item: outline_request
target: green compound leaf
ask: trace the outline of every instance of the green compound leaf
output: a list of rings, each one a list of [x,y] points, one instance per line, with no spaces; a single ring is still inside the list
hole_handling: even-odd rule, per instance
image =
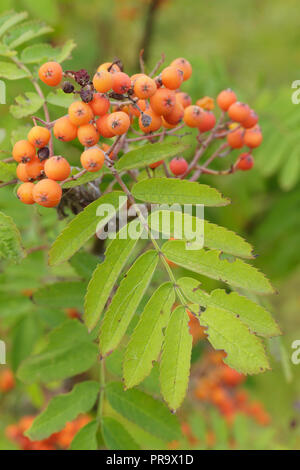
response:
[[[67,260],[87,242],[96,232],[100,232],[105,226],[111,218],[115,216],[117,212],[127,201],[127,199],[122,192],[112,192],[101,197],[89,205],[71,221],[55,241],[50,250],[49,255],[49,261],[50,265],[55,265],[63,262]]]
[[[121,423],[114,419],[110,417],[104,417],[102,425],[102,432],[103,438],[107,448],[110,450],[139,450],[140,448],[138,444],[134,440]]]
[[[0,65],[0,77],[9,80],[16,80],[25,78],[30,76],[30,73],[19,68],[14,64],[12,63],[6,62],[2,62],[1,60]]]
[[[3,259],[11,261],[16,262],[20,261],[24,256],[24,252],[21,241],[21,236],[19,231],[13,220],[10,216],[5,215],[4,213],[0,212],[0,259]]]
[[[47,284],[37,290],[34,294],[34,301],[36,304],[51,308],[74,308],[83,309],[83,301],[87,285],[85,282],[70,281],[66,282],[58,282],[50,284]]]
[[[229,199],[223,197],[219,191],[207,185],[197,183],[179,179],[157,178],[151,178],[137,183],[133,186],[132,191],[133,196],[138,199],[143,201],[162,204],[190,204],[202,204],[206,206],[222,206],[227,205],[230,203]]]
[[[157,361],[161,348],[163,340],[163,329],[167,325],[170,315],[172,306],[175,300],[175,294],[173,284],[168,282],[160,286],[154,293],[148,302],[132,335],[126,350],[123,367],[123,374],[126,388],[130,388],[138,384],[148,376],[153,366],[154,361]]]
[[[144,430],[157,437],[169,442],[170,441],[180,438],[181,434],[180,427],[177,417],[171,414],[166,406],[162,402],[143,392],[135,389],[124,391],[121,383],[117,382],[110,382],[106,388],[106,396],[108,401],[112,408],[125,418],[139,426]]]
[[[172,314],[166,330],[162,356],[160,366],[160,375],[161,391],[164,399],[171,410],[175,410],[179,408],[185,396],[188,385],[190,370],[190,366],[192,346],[192,336],[189,331],[189,325],[188,327],[189,318],[184,307],[178,306]]]
[[[156,162],[160,160],[164,160],[170,157],[174,157],[180,154],[188,147],[178,141],[175,142],[167,143],[162,143],[148,144],[140,147],[128,152],[120,159],[116,162],[115,167],[118,171],[126,170],[144,167]]]
[[[157,252],[153,250],[149,250],[138,258],[132,266],[121,283],[106,313],[101,327],[100,336],[100,351],[102,356],[105,356],[113,351],[118,345],[122,339],[137,308],[150,282],[153,274],[158,262],[158,257]]]
[[[70,447],[70,450],[98,450],[97,433],[99,425],[97,420],[91,421],[78,431],[73,440]]]
[[[27,18],[28,14],[27,12],[13,13],[15,12],[6,12],[5,14],[1,15],[0,20],[0,37],[7,31],[14,26],[22,21]]]
[[[85,301],[85,309],[84,320],[89,329],[93,329],[96,325],[99,319],[112,290],[125,264],[137,243],[139,237],[138,235],[135,239],[128,236],[128,230],[134,226],[141,226],[140,222],[135,220],[121,229],[117,234],[117,238],[111,241],[105,253],[105,260],[96,267],[88,286]]]
[[[32,440],[39,440],[44,439],[59,431],[65,427],[66,423],[71,421],[76,418],[79,414],[88,412],[94,406],[99,390],[99,383],[94,381],[88,381],[76,384],[70,393],[59,395],[52,398],[47,407],[34,421],[31,427],[25,434]]]
[[[47,383],[57,380],[62,380],[68,378],[86,371],[93,365],[97,358],[98,348],[93,342],[86,328],[82,323],[72,320],[68,320],[49,334],[48,339],[48,343],[40,353],[32,356],[22,362],[18,370],[18,377],[26,383],[42,382]]]
[[[6,182],[11,181],[11,180],[16,178],[16,164],[12,163],[7,163],[0,161],[0,179],[2,182]]]
[[[21,57],[21,61],[26,64],[37,63],[42,63],[46,61],[55,61],[60,63],[69,58],[72,51],[76,46],[73,40],[69,40],[61,47],[57,47],[55,48],[48,44],[44,43],[39,44],[35,44],[26,48],[22,52]]]
[[[239,372],[246,374],[255,374],[263,372],[270,368],[264,347],[260,339],[249,331],[247,326],[229,312],[220,308],[209,306],[200,316],[199,320],[201,325],[207,328],[206,334],[208,335],[208,340],[216,350],[225,350],[227,356],[224,360],[224,362]]]
[[[270,294],[275,292],[270,283],[262,273],[252,266],[239,259],[229,260],[226,257],[224,260],[222,252],[218,251],[192,250],[186,249],[186,243],[183,241],[169,241],[163,245],[162,250],[164,254],[168,259],[181,266],[192,271],[223,282],[236,287],[240,287],[250,291],[254,291],[258,294]]]
[[[205,220],[192,216],[186,212],[176,211],[160,210],[150,214],[148,220],[152,230],[163,233],[168,238],[182,239],[187,240],[195,240],[210,249],[217,249],[232,255],[245,258],[253,258],[253,247],[241,237],[223,227],[211,223]]]
[[[24,95],[20,95],[15,98],[16,104],[10,106],[10,111],[13,116],[18,119],[35,114],[43,105],[44,101],[37,93],[32,92],[28,92]]]
[[[33,39],[45,34],[52,32],[53,30],[52,28],[37,20],[32,20],[30,21],[24,22],[20,25],[18,25],[11,29],[3,38],[3,42],[11,48],[15,48]]]
[[[185,277],[178,280],[177,282],[179,286],[188,300],[205,308],[209,306],[221,308],[229,312],[245,324],[252,332],[264,337],[271,337],[280,335],[281,332],[277,324],[268,311],[264,308],[246,297],[234,292],[228,293],[222,289],[213,290],[210,295],[203,291],[198,281],[192,278]]]

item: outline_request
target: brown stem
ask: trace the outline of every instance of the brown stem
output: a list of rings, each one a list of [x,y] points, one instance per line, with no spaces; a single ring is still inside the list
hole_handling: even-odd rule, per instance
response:
[[[166,54],[162,53],[161,58],[156,64],[152,71],[150,72],[149,76],[152,77],[156,74],[159,69],[164,62],[165,60],[165,55]]]
[[[149,4],[148,10],[146,16],[146,21],[144,29],[144,32],[139,49],[140,50],[144,50],[144,52],[143,57],[145,62],[147,63],[149,56],[150,49],[153,32],[154,28],[155,16],[157,10],[160,2],[160,0],[151,0]]]
[[[16,184],[18,181],[17,179],[12,179],[14,180],[11,180],[7,182],[0,184],[0,188],[10,185]]]

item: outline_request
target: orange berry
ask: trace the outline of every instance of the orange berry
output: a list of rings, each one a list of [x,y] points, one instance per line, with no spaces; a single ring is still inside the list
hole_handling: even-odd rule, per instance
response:
[[[245,376],[242,374],[233,369],[226,365],[223,366],[221,373],[221,378],[222,380],[226,385],[234,387],[240,384],[245,380]]]
[[[40,148],[41,148],[45,147],[48,143],[50,139],[51,135],[50,131],[46,128],[41,126],[34,126],[29,132],[27,137],[29,142],[34,146]]]
[[[237,148],[242,148],[244,145],[244,133],[243,129],[237,128],[237,129],[230,132],[227,136],[227,142],[229,145],[231,147],[236,149]]]
[[[161,127],[162,123],[162,121],[161,117],[154,112],[150,107],[148,110],[139,117],[139,126],[141,130],[145,133],[148,133],[153,132],[157,130]],[[151,122],[149,122],[149,117],[151,118]]]
[[[250,113],[248,117],[245,121],[242,122],[242,126],[247,129],[250,128],[254,127],[257,124],[258,120],[258,115],[252,110],[250,110]]]
[[[156,91],[156,92],[150,99],[150,103],[151,107],[156,114],[160,115],[164,115],[164,116],[170,113],[174,107],[176,102],[176,95],[174,91],[166,88],[161,88]]]
[[[187,93],[183,92],[179,92],[175,94],[176,102],[180,104],[181,104],[183,108],[187,108],[186,107],[191,105],[192,104],[192,100],[190,96]]]
[[[140,99],[144,99],[151,98],[155,93],[157,89],[157,87],[155,81],[151,78],[145,75],[136,78],[133,89],[134,90],[134,94]]]
[[[69,163],[66,159],[61,156],[53,156],[46,161],[45,164],[44,168],[45,174],[50,180],[61,181],[62,181],[69,177],[71,169]]]
[[[88,171],[91,172],[96,172],[100,170],[104,164],[105,158],[104,152],[101,149],[97,148],[93,148],[87,150],[82,153],[80,158],[82,166]]]
[[[34,159],[29,162],[26,163],[26,171],[29,181],[33,181],[40,178],[43,174],[44,168],[44,163],[40,161],[38,157],[35,157]]]
[[[8,392],[9,391],[15,387],[15,381],[13,373],[10,369],[6,369],[2,371],[0,375],[0,391],[4,392]]]
[[[76,101],[71,104],[68,110],[69,118],[72,124],[76,125],[77,126],[81,126],[88,123],[93,119],[93,113],[91,108],[88,104],[81,101]]]
[[[190,127],[195,128],[199,126],[201,121],[201,115],[203,112],[199,106],[193,105],[189,105],[191,106],[186,107],[184,111],[184,118],[183,118],[186,125]]]
[[[21,184],[18,189],[17,192],[17,196],[20,201],[26,204],[34,204],[33,191],[35,186],[33,183],[29,182],[24,182],[26,183]]]
[[[237,98],[235,93],[230,89],[226,89],[226,90],[221,91],[217,97],[217,103],[221,110],[222,109],[223,111],[227,111],[231,105],[237,101]]]
[[[113,80],[113,74],[104,69],[97,71],[93,78],[93,83],[94,87],[98,92],[103,93],[107,92],[108,91],[112,88]]]
[[[200,118],[200,123],[198,127],[199,131],[202,132],[206,132],[214,128],[215,124],[216,124],[216,120],[215,116],[212,112],[208,111],[203,111]]]
[[[250,109],[248,105],[244,103],[238,102],[233,102],[228,109],[228,115],[233,121],[238,122],[240,123],[244,121],[249,117],[250,113]]]
[[[53,132],[55,137],[59,140],[64,142],[68,142],[74,140],[77,136],[77,128],[78,127],[73,124],[68,116],[64,116],[56,121],[53,128]]]
[[[61,199],[62,193],[62,188],[57,182],[50,179],[43,179],[37,183],[34,187],[33,192],[33,198],[36,203],[42,206],[50,208],[50,207],[54,207],[58,205]]]
[[[177,102],[176,102],[174,107],[171,112],[164,116],[164,117],[167,122],[168,123],[172,125],[177,125],[183,119],[184,113],[184,109],[182,106],[182,105]]]
[[[107,62],[102,64],[98,67],[97,71],[103,71],[101,70],[108,71],[111,73],[119,72],[121,71],[120,67],[116,64],[113,64],[112,66],[112,62]]]
[[[86,147],[88,147],[96,145],[99,140],[99,134],[93,124],[86,124],[80,127],[79,126],[77,135],[80,142],[80,143]]]
[[[196,103],[198,106],[205,110],[210,111],[214,109],[214,99],[208,96],[206,96],[202,98],[197,100]]]
[[[244,140],[245,145],[251,148],[255,148],[259,146],[261,143],[263,139],[262,133],[261,132],[259,128],[254,128],[252,129],[248,129],[245,131]]]
[[[174,66],[169,66],[163,70],[161,74],[161,78],[162,82],[165,87],[173,90],[178,89],[181,85],[183,81],[183,77],[184,75],[183,70]]]
[[[130,120],[127,114],[121,111],[120,111],[109,114],[107,119],[107,123],[108,127],[114,135],[121,135],[127,132],[130,126]]]
[[[254,160],[253,156],[249,153],[242,153],[239,157],[236,163],[236,168],[240,170],[245,171],[251,170],[254,165]]]
[[[22,162],[26,162],[31,160],[35,157],[36,153],[34,146],[29,142],[26,140],[21,140],[17,142],[16,142],[14,146],[12,151],[12,155],[15,161],[19,162],[18,163]]]
[[[172,159],[169,166],[170,166],[170,171],[176,176],[184,174],[188,167],[188,164],[186,160],[182,157],[178,158],[176,158]]]
[[[117,72],[113,74],[112,75],[112,88],[115,92],[119,94],[123,94],[127,92],[131,87],[131,80],[129,76],[126,73],[122,72]]]
[[[151,169],[155,169],[156,168],[162,164],[163,164],[164,160],[160,160],[160,161],[155,162],[149,165],[149,166]]]
[[[114,137],[115,134],[112,131],[108,125],[108,118],[110,115],[108,114],[106,114],[100,117],[96,120],[96,124],[99,134],[105,138],[109,138]]]
[[[24,163],[19,163],[16,170],[16,174],[18,179],[23,182],[28,182],[29,180],[27,173],[26,166],[26,164]]]
[[[39,70],[38,75],[39,73],[39,78],[46,84],[50,86],[56,86],[61,82],[63,75],[63,71],[61,66],[59,63],[52,61],[53,62],[48,62],[42,65]]]
[[[171,66],[175,66],[181,70],[182,70],[183,74],[183,81],[185,81],[189,79],[192,73],[192,67],[191,65],[186,59],[182,58],[178,58],[173,61],[172,60]]]
[[[149,107],[148,103],[144,100],[138,100],[136,103],[137,107],[136,107],[132,105],[129,106],[129,112],[133,115],[137,117],[141,115],[140,110],[145,112],[148,104],[148,108]]]
[[[163,127],[168,129],[172,129],[176,127],[176,123],[175,125],[171,124],[162,116],[161,118],[162,120],[162,125]]]
[[[89,104],[95,116],[101,116],[107,113],[110,107],[110,102],[106,95],[99,93],[95,93],[93,97],[93,100],[89,102]]]
[[[130,77],[131,81],[132,84],[134,85],[137,79],[137,78],[141,77],[145,77],[144,78],[148,76],[142,73],[137,73],[135,74]]]

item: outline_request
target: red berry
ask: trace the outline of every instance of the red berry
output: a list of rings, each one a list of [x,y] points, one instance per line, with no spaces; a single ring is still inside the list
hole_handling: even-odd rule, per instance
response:
[[[232,104],[236,102],[237,98],[234,92],[230,89],[226,89],[226,90],[221,91],[218,96],[217,99],[218,106],[224,111],[227,111]]]
[[[248,119],[248,118],[250,114],[250,109],[248,105],[244,103],[239,102],[235,102],[229,107],[228,111],[228,115],[232,120],[240,123]]]
[[[210,130],[214,127],[216,123],[216,119],[214,114],[213,113],[208,111],[204,111],[204,112],[200,114],[200,122],[198,126],[198,129],[202,132],[206,132]]]
[[[182,157],[180,158],[175,158],[171,160],[170,165],[170,169],[173,174],[177,176],[180,175],[184,174],[188,167],[188,164],[186,160]]]
[[[242,153],[239,157],[236,163],[236,168],[240,170],[245,171],[249,170],[253,167],[254,163],[254,161],[253,156],[249,153]]]

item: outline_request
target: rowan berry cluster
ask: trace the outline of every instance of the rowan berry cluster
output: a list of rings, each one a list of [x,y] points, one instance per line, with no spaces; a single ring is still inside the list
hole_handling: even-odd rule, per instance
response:
[[[203,402],[211,403],[218,408],[220,412],[225,418],[228,424],[231,425],[237,413],[243,413],[254,418],[257,423],[263,426],[269,424],[270,418],[268,414],[261,403],[256,401],[251,401],[246,391],[239,386],[245,381],[245,376],[232,369],[222,361],[227,355],[221,351],[217,351],[208,354],[203,364],[203,370],[200,377],[197,382],[194,392],[196,398]]]
[[[83,427],[90,422],[91,418],[87,415],[79,415],[74,421],[68,422],[62,430],[50,436],[49,438],[38,441],[32,441],[27,437],[24,434],[31,426],[35,418],[35,416],[28,415],[21,418],[18,423],[7,426],[6,433],[7,438],[16,443],[21,450],[64,450],[68,449],[77,432]]]
[[[181,89],[181,85],[192,76],[192,65],[185,58],[178,58],[156,75],[156,69],[148,75],[144,71],[130,76],[123,71],[123,65],[119,60],[101,64],[92,78],[86,70],[72,71],[63,71],[61,65],[55,62],[47,62],[39,68],[39,79],[51,87],[60,86],[65,93],[72,93],[81,99],[73,101],[68,110],[68,114],[52,122],[44,122],[38,126],[34,118],[34,126],[29,132],[26,140],[20,140],[13,146],[13,157],[18,164],[17,177],[22,183],[17,192],[19,199],[26,204],[37,204],[47,207],[56,207],[62,198],[62,183],[71,177],[71,168],[66,158],[54,154],[52,136],[63,142],[69,142],[77,138],[84,148],[80,158],[83,172],[98,172],[104,164],[117,158],[121,150],[125,152],[131,142],[145,139],[151,142],[164,139],[166,135],[175,135],[176,130],[185,126],[197,130],[197,145],[194,156],[190,162],[181,156],[172,159],[169,168],[165,167],[167,177],[187,178],[192,172],[191,180],[196,181],[202,173],[215,174],[229,174],[239,170],[250,170],[254,163],[251,151],[262,142],[262,134],[258,124],[258,116],[248,105],[237,101],[236,93],[229,89],[220,92],[216,100],[220,115],[217,121],[214,99],[206,96],[198,99],[194,105],[190,96]],[[215,158],[224,156],[234,149],[240,149],[248,146],[248,151],[240,154],[237,160],[228,170],[220,171],[211,170],[207,167]],[[210,143],[218,139],[224,140],[221,147],[210,157],[209,161],[200,166],[199,161]],[[150,165],[152,171],[164,162],[159,161]],[[115,139],[110,145],[102,139]],[[130,133],[139,137],[127,137]],[[121,139],[121,145],[116,145]]]

